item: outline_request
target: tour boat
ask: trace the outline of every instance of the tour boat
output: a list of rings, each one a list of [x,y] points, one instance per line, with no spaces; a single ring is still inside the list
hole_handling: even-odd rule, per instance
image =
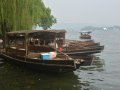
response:
[[[17,31],[11,32],[6,33],[6,40],[5,51],[4,49],[1,53],[2,58],[3,58],[7,61],[11,62],[16,65],[23,67],[25,67],[39,71],[56,72],[70,72],[74,71],[80,67],[81,63],[82,63],[80,59],[74,59],[69,56],[63,52],[59,50],[59,47],[65,43],[65,30],[25,30],[21,31]]]

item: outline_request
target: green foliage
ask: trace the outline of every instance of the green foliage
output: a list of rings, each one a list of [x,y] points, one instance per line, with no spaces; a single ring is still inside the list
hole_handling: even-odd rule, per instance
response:
[[[44,2],[43,4],[42,0],[0,0],[0,32],[3,33],[3,31],[8,31],[25,30],[32,29],[33,25],[36,26],[37,24],[43,28],[44,29],[50,28],[50,26],[52,26],[55,22],[56,24],[56,19],[51,15],[51,11],[50,9],[45,7]]]
[[[42,16],[40,20],[40,22],[41,23],[37,24],[45,30],[49,28],[54,24],[56,23],[56,20],[52,14],[51,16],[51,11],[48,7],[46,10],[44,10],[45,15]]]

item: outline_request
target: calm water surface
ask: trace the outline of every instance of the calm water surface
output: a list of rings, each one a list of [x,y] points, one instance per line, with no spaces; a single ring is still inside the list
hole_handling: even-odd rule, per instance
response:
[[[23,69],[12,65],[8,63],[1,64],[0,67],[0,90],[120,90],[120,40],[119,42],[120,36],[120,31],[118,30],[110,31],[112,30],[109,30],[105,31],[93,31],[92,35],[95,40],[96,41],[100,41],[105,47],[104,51],[100,54],[96,54],[94,57],[94,59],[91,66],[84,66],[72,73],[62,74],[61,75],[44,73],[39,73],[32,71]],[[70,30],[67,34],[67,38],[74,39],[78,39],[79,37],[79,31],[74,31]]]

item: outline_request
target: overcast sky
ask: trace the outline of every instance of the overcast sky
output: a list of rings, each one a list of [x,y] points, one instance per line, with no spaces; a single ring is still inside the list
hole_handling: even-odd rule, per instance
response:
[[[52,12],[52,13],[57,19],[58,23],[71,23],[84,24],[84,23],[88,24],[109,25],[120,25],[120,0],[43,0],[46,6],[51,8]]]

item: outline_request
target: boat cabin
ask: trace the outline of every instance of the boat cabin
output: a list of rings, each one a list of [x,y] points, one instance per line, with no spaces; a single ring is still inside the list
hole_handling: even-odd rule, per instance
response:
[[[6,45],[6,53],[13,56],[19,55],[20,56],[24,56],[30,58],[39,58],[41,54],[52,53],[54,52],[54,54],[57,52],[56,49],[62,46],[65,42],[65,35],[66,31],[64,30],[32,30],[28,31],[29,30],[25,31],[22,31],[8,32],[6,35],[7,40]]]
[[[80,32],[80,38],[83,39],[91,39],[91,35],[89,34],[92,32],[88,31],[82,31],[84,32]]]

